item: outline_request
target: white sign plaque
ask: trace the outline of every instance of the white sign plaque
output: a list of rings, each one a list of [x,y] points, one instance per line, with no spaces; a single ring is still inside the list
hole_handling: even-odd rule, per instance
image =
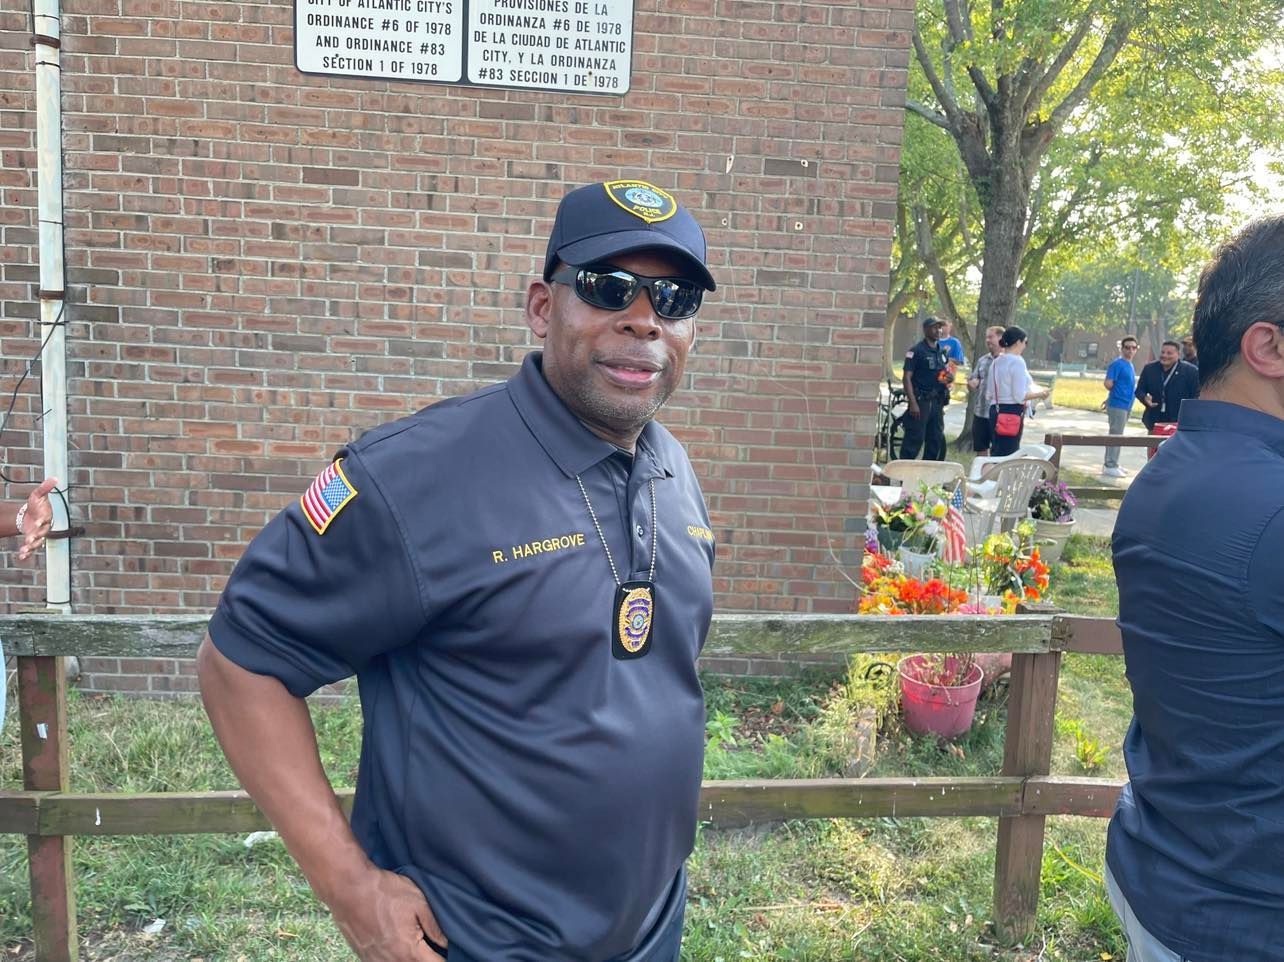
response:
[[[623,95],[631,84],[633,0],[295,0],[295,64],[303,73]]]
[[[303,73],[375,77],[393,79],[457,82],[461,80],[464,20],[463,0],[295,0],[295,43],[296,65]]]
[[[628,91],[631,73],[633,0],[471,0],[468,16],[468,80],[480,84],[622,94]]]

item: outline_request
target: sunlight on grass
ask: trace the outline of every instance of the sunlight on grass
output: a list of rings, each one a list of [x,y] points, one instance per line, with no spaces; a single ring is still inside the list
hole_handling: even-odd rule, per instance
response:
[[[1108,394],[1103,384],[1104,372],[1092,372],[1090,376],[1080,377],[1062,375],[1057,377],[1053,387],[1052,399],[1054,406],[1096,412],[1101,410],[1101,404]],[[1143,409],[1139,402],[1134,402],[1132,413],[1139,418]]]

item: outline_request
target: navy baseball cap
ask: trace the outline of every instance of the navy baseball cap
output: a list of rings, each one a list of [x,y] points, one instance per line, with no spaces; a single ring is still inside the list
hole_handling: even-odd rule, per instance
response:
[[[716,290],[716,284],[705,263],[706,245],[702,230],[692,215],[665,191],[647,182],[636,180],[618,180],[579,187],[564,196],[559,205],[549,240],[543,274],[544,280],[549,281],[558,261],[577,267],[589,265],[617,255],[644,250],[654,250],[675,254],[690,268],[691,276],[709,291]]]

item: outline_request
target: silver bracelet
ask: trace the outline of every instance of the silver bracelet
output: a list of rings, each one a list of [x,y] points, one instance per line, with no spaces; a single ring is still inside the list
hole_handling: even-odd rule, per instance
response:
[[[19,508],[16,514],[15,521],[17,532],[20,535],[24,533],[23,527],[28,507],[28,503],[24,502]]]

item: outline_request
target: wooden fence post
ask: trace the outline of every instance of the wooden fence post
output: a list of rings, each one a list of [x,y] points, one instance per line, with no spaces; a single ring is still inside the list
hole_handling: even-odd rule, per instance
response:
[[[17,660],[24,789],[28,791],[68,792],[68,751],[65,666],[63,658],[50,656],[19,656]],[[77,962],[78,943],[71,857],[71,837],[30,835],[28,839],[30,885],[33,911],[36,962]]]
[[[1050,771],[1060,652],[1016,653],[1013,657],[1002,775],[1009,776],[1049,775]],[[1046,816],[1040,815],[1000,816],[995,867],[994,918],[998,938],[1009,944],[1024,942],[1034,929],[1040,890],[1040,878]],[[1030,605],[1018,609],[1026,613],[1050,614],[1059,610],[1049,605]]]
[[[1049,460],[1059,471],[1062,448],[1062,436],[1059,434],[1045,434],[1044,443],[1051,445],[1055,448],[1053,455]]]

